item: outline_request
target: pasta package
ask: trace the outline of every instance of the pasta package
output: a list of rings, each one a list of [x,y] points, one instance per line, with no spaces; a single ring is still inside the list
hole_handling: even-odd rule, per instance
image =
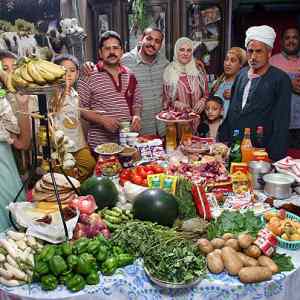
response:
[[[249,166],[245,163],[232,163],[231,166],[230,171],[232,182],[232,189],[234,193],[239,194],[243,194],[247,192],[252,192],[252,187],[250,175],[248,167]]]

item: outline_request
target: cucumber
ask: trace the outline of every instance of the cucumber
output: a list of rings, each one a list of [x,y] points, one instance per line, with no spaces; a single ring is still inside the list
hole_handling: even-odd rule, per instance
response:
[[[109,215],[115,217],[120,217],[121,215],[122,214],[113,210],[108,210],[106,211],[105,211],[104,215]]]
[[[120,215],[123,214],[123,210],[121,208],[117,207],[113,207],[112,210],[113,211],[118,212]]]
[[[130,210],[124,210],[123,213],[126,213],[124,214],[130,218],[132,218],[132,212],[131,214]]]
[[[108,221],[113,224],[118,224],[122,223],[122,218],[114,216],[108,215],[105,214],[104,217],[104,219]]]
[[[118,229],[119,225],[113,224],[108,221],[104,219],[104,221],[108,228],[111,232],[116,231],[114,230]]]
[[[127,221],[131,220],[130,219],[126,214],[122,214],[121,216],[122,220]]]

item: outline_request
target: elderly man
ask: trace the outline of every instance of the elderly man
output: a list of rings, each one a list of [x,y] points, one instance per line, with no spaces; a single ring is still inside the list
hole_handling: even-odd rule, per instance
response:
[[[276,34],[273,28],[263,25],[264,26],[251,27],[247,30],[246,35],[245,45],[247,49],[247,55],[249,67],[243,68],[237,76],[232,88],[232,97],[227,117],[221,127],[219,133],[219,139],[222,141],[227,141],[231,142],[234,129],[239,129],[242,133],[246,127],[251,128],[251,136],[252,142],[255,146],[255,133],[258,126],[264,127],[264,145],[268,152],[271,159],[275,161],[284,157],[287,153],[288,141],[288,129],[290,118],[291,86],[290,80],[286,73],[275,67],[270,66],[269,62]]]
[[[101,59],[96,66],[90,75],[80,79],[78,83],[78,90],[81,107],[87,110],[82,112],[83,118],[89,122],[88,135],[88,145],[94,150],[96,146],[102,143],[118,141],[118,133],[120,126],[120,122],[132,120],[132,131],[140,131],[140,115],[142,107],[142,100],[135,77],[127,68],[121,65],[121,58],[123,54],[123,49],[120,35],[113,31],[107,31],[100,36],[99,45],[99,56]]]
[[[289,129],[290,137],[289,146],[295,148],[300,148],[300,51],[300,32],[298,28],[290,27],[283,31],[281,40],[282,52],[272,56],[270,60],[270,64],[274,66],[279,68],[287,73],[291,79],[292,85],[291,112],[291,117]]]

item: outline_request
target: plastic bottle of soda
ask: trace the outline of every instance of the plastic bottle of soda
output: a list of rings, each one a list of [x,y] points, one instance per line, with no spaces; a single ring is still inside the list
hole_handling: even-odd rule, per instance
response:
[[[241,162],[242,158],[241,149],[241,144],[240,133],[239,129],[235,129],[233,135],[233,141],[230,149],[229,160],[230,166],[232,162]]]

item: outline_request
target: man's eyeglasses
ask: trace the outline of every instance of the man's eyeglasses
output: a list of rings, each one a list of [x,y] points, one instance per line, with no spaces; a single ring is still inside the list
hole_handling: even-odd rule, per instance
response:
[[[107,51],[118,51],[122,49],[123,48],[119,45],[114,45],[116,46],[104,46],[103,45],[102,50]]]

